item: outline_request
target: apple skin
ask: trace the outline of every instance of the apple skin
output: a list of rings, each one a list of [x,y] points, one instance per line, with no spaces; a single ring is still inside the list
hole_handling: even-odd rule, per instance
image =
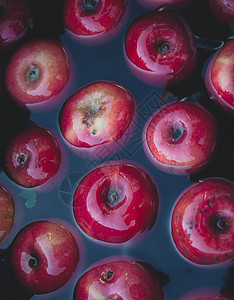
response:
[[[79,251],[77,243],[75,239],[72,235],[66,228],[55,222],[39,220],[26,225],[17,235],[12,244],[11,253],[11,262],[16,276],[23,287],[28,291],[34,294],[45,294],[56,290],[64,285],[70,278],[77,266],[79,259]]]
[[[69,63],[68,56],[62,44],[58,41],[50,39],[36,39],[28,42],[19,48],[16,51],[11,58],[6,68],[5,81],[7,89],[12,98],[20,105],[22,106],[26,104],[39,103],[52,98],[52,97],[57,95],[64,89],[69,77]]]
[[[150,230],[156,220],[158,209],[158,190],[148,174],[137,166],[127,162],[121,161],[113,161],[102,165],[89,172],[81,181],[78,185],[73,198],[73,210],[76,221],[80,228],[90,237],[96,240],[115,244],[126,242],[138,237],[140,233]]]
[[[7,236],[11,229],[13,225],[14,221],[15,208],[13,200],[11,196],[6,189],[1,186],[0,187],[0,241],[1,243],[6,236]]]
[[[33,24],[32,23],[31,11],[30,4],[30,0],[2,0],[0,4],[0,9],[1,13],[0,18],[0,52],[7,50],[15,44],[19,40],[23,37]]]
[[[196,66],[197,60],[197,51],[194,36],[190,29],[180,16],[174,12],[162,10],[164,11],[153,11],[137,18],[130,26],[127,31],[125,38],[125,56],[126,62],[131,71],[141,80],[151,85],[158,86],[173,85],[183,80],[193,72]]]
[[[82,299],[83,300],[94,300],[109,299],[122,300],[126,299],[131,300],[136,300],[140,299],[149,300],[155,299],[160,300],[164,300],[164,293],[156,277],[153,277],[151,273],[146,269],[144,267],[145,262],[142,265],[140,261],[133,261],[124,258],[104,263],[99,263],[94,267],[85,272],[78,281],[75,289],[74,300]]]
[[[215,102],[220,107],[227,112],[234,114],[234,80],[233,76],[234,68],[234,40],[230,40],[230,41],[226,43],[223,47],[216,52],[210,61],[206,70],[205,77],[205,81],[206,87],[211,97]]]
[[[234,183],[226,179],[225,178],[208,178],[192,185],[183,192],[178,198],[172,211],[171,222],[171,232],[173,240],[178,250],[183,256],[191,262],[201,265],[215,265],[231,261],[234,256],[234,249],[233,245],[234,237]]]
[[[6,151],[6,171],[8,176],[18,185],[29,188],[41,185],[55,175],[59,168],[61,160],[61,154],[59,145],[51,132],[43,128],[36,126],[30,126],[18,134],[11,142]]]
[[[136,1],[140,3],[139,4],[149,9],[153,9],[155,10],[164,7],[177,8],[181,8],[185,6],[187,6],[198,0],[138,0]]]
[[[143,131],[143,146],[146,154],[150,160],[156,167],[165,172],[178,175],[182,175],[191,174],[199,171],[205,167],[210,161],[215,150],[218,136],[217,124],[215,118],[204,108],[199,104],[186,101],[174,101],[159,108],[148,120]]]
[[[217,20],[223,24],[229,26],[232,31],[234,30],[234,5],[233,0],[209,0],[209,5],[212,12]]]
[[[119,26],[126,12],[128,5],[128,0],[72,0],[65,0],[63,11],[63,18],[64,26],[67,31],[73,35],[78,38],[79,41],[86,41],[91,42],[97,39],[98,41],[106,36],[114,33],[116,27],[120,27]]]
[[[131,93],[124,87],[114,82],[98,81],[87,85],[75,92],[65,103],[61,110],[59,122],[62,135],[71,145],[78,147],[89,148],[109,142],[118,140],[122,136],[129,126],[133,118],[135,109],[135,101]]]

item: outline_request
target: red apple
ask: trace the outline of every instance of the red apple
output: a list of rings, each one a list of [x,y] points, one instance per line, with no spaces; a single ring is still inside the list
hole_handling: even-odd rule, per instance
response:
[[[230,261],[234,258],[234,249],[233,245],[234,237],[234,183],[226,179],[220,178],[208,178],[192,185],[183,192],[179,197],[172,212],[171,223],[171,231],[174,243],[181,254],[187,259],[195,264],[204,265],[214,265]]]
[[[232,31],[234,28],[234,4],[233,0],[209,0],[209,2],[210,8],[215,17],[222,23],[229,26]]]
[[[234,79],[233,75],[234,71],[234,40],[230,40],[230,41],[226,43],[223,47],[216,52],[210,61],[206,70],[205,78],[205,82],[207,89],[211,96],[218,105],[223,109],[230,113],[234,114]]]
[[[143,131],[143,144],[145,152],[154,165],[163,171],[170,173],[181,175],[194,173],[205,167],[210,161],[216,145],[217,137],[217,126],[214,117],[204,108],[201,105],[186,101],[174,101],[159,108],[148,120]]]
[[[202,287],[190,291],[185,294],[181,297],[180,296],[179,300],[218,300],[232,300],[222,295],[221,294],[219,289],[211,287],[203,287],[202,285]]]
[[[5,78],[7,88],[10,94],[17,103],[22,105],[36,103],[40,103],[48,99],[52,100],[55,96],[59,94],[65,86],[69,77],[69,63],[67,54],[61,43],[55,40],[45,39],[37,39],[28,42],[19,48],[11,58],[7,66]]]
[[[174,12],[165,10],[163,11],[153,11],[137,18],[129,27],[125,39],[125,51],[126,61],[132,72],[140,79],[151,85],[158,86],[171,85],[179,82],[192,73],[196,65],[197,57],[196,47],[194,37],[191,31],[181,17]]]
[[[32,25],[30,2],[29,0],[1,0],[0,3],[0,51],[6,50],[11,46],[17,41],[21,39]]]
[[[28,188],[41,185],[55,175],[58,170],[60,165],[61,155],[60,148],[55,138],[51,132],[43,128],[36,126],[30,126],[15,137],[11,142],[6,151],[6,170],[9,177],[17,184]]]
[[[0,187],[0,242],[7,236],[11,229],[14,222],[14,218],[15,208],[13,200],[9,193],[1,186]]]
[[[119,259],[121,260],[116,260],[105,263],[99,263],[94,267],[85,272],[80,278],[77,283],[74,295],[74,300],[97,300],[102,299],[125,300],[137,300],[141,299],[148,300],[164,300],[164,292],[157,279],[149,271],[143,267],[145,263],[141,264],[141,262],[131,260],[126,258]]]
[[[141,233],[150,229],[154,224],[156,219],[158,208],[158,193],[157,188],[147,173],[133,164],[121,161],[113,161],[102,165],[89,172],[80,182],[75,192],[73,200],[73,210],[75,218],[80,228],[89,236],[97,240],[112,243],[122,243],[128,241]]]
[[[178,8],[179,8],[190,5],[192,3],[198,0],[137,0],[141,5],[149,9],[158,9],[163,7]]]
[[[19,281],[26,290],[34,294],[42,294],[51,292],[63,286],[70,278],[77,266],[79,259],[79,250],[75,239],[67,229],[59,224],[48,221],[36,221],[24,227],[18,234],[12,244],[11,254],[13,270]]]
[[[120,26],[128,6],[128,0],[65,0],[63,12],[64,27],[73,37],[78,38],[78,41],[89,42],[93,42],[112,37],[116,30],[115,29]]]
[[[134,98],[128,90],[117,83],[104,81],[98,81],[87,85],[80,89],[71,96],[64,105],[61,110],[60,117],[60,128],[63,136],[69,143],[77,147],[89,148],[109,142],[118,140],[122,136],[129,126],[132,120],[134,114],[135,104]]]

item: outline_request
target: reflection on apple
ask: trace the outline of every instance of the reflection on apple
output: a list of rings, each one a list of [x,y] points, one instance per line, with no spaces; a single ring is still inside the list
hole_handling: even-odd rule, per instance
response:
[[[234,236],[234,182],[221,178],[208,178],[192,185],[184,191],[179,197],[172,211],[171,224],[171,231],[173,240],[179,252],[185,258],[191,262],[196,264],[210,266],[230,262],[234,257],[234,250],[233,246]]]
[[[125,39],[125,56],[126,62],[131,71],[141,80],[153,86],[163,86],[173,85],[183,80],[193,72],[196,66],[197,60],[197,54],[194,36],[190,29],[181,17],[174,12],[163,10],[161,11],[153,11],[137,18],[130,26],[127,31]]]
[[[146,154],[150,161],[158,168],[165,172],[171,173],[172,174],[183,175],[194,173],[204,168],[210,161],[216,145],[217,139],[217,126],[215,118],[204,108],[201,105],[186,101],[174,101],[159,108],[148,120],[143,131],[143,146]]]
[[[164,300],[164,293],[155,272],[148,271],[154,268],[150,266],[145,268],[148,264],[140,261],[136,261],[132,258],[128,257],[117,258],[115,259],[106,259],[106,263],[101,261],[96,263],[95,266],[86,271],[80,278],[77,283],[74,294],[74,300],[83,300],[111,299],[122,300],[126,299],[131,300],[140,300],[138,299],[150,300],[155,299],[160,300]]]
[[[206,70],[205,77],[205,83],[208,91],[212,98],[215,102],[221,108],[227,112],[234,114],[234,80],[233,76],[234,70],[234,40],[230,40],[230,41],[226,43],[223,47],[216,52],[210,61]]]
[[[25,226],[18,234],[12,244],[11,255],[12,266],[16,276],[23,287],[28,291],[34,294],[43,294],[55,291],[64,285],[70,278],[76,269],[79,259],[79,250],[76,240],[68,230],[60,224],[48,221],[35,221]]]
[[[158,209],[158,191],[156,186],[146,172],[137,166],[129,162],[121,161],[111,161],[97,167],[88,173],[80,182],[75,192],[73,200],[73,212],[78,225],[88,236],[96,240],[111,243],[121,243],[129,241],[138,240],[142,233],[148,231],[154,224],[156,220]]]
[[[59,145],[53,134],[49,131],[43,128],[36,126],[30,126],[18,134],[10,143],[6,152],[6,171],[8,176],[18,185],[29,188],[35,187],[43,184],[54,177],[59,168],[61,160],[61,153]]]
[[[99,43],[104,43],[115,37],[119,32],[122,28],[125,20],[127,16],[128,0],[65,0],[64,4],[63,13],[63,18],[64,26],[69,35],[75,40],[79,42],[91,45]]]

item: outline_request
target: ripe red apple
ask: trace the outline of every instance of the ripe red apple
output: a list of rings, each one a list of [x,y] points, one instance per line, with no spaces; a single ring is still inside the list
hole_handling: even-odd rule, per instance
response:
[[[1,186],[0,187],[0,242],[7,236],[11,229],[14,222],[15,207],[14,204],[13,200],[9,193]]]
[[[30,7],[31,5],[29,0],[1,0],[0,3],[0,51],[9,49],[9,47],[13,45],[24,36],[30,27],[32,26],[31,9]]]
[[[117,83],[104,81],[98,81],[87,85],[80,89],[71,96],[64,105],[61,110],[60,117],[60,127],[63,137],[71,144],[77,147],[89,148],[109,142],[118,140],[122,136],[129,126],[134,115],[135,103],[133,96],[127,89]]]
[[[192,73],[196,65],[197,58],[197,54],[195,42],[193,34],[190,29],[180,16],[173,11],[153,11],[137,18],[129,27],[125,39],[125,55],[126,61],[131,71],[141,80],[149,84],[156,86],[160,86],[171,85],[179,82]]]
[[[178,8],[179,8],[190,5],[192,3],[197,0],[137,0],[141,5],[149,9],[153,9],[155,10],[163,7]]]
[[[234,4],[233,0],[209,0],[209,2],[210,8],[215,17],[222,23],[229,26],[232,31],[234,28]]]
[[[143,144],[145,152],[154,165],[163,171],[175,174],[182,175],[194,173],[205,167],[210,161],[216,145],[217,139],[217,128],[216,121],[212,115],[204,108],[201,105],[186,101],[174,101],[159,108],[148,120],[143,131]]]
[[[158,208],[158,193],[157,188],[148,174],[137,166],[127,162],[121,161],[114,161],[101,165],[90,172],[81,180],[75,192],[73,200],[73,210],[75,218],[79,226],[88,236],[100,241],[111,243],[122,243],[127,241],[150,229],[154,224],[157,216]]]
[[[67,229],[59,224],[53,222],[40,220],[31,223],[24,227],[18,234],[12,244],[11,254],[11,258],[13,269],[19,281],[26,290],[34,294],[42,294],[54,291],[63,286],[70,278],[77,266],[79,259],[79,250],[75,239]]]
[[[11,58],[6,69],[5,82],[6,80],[6,86],[10,94],[17,103],[22,105],[29,104],[40,103],[46,100],[50,99],[50,101],[54,100],[55,96],[59,94],[65,86],[69,77],[69,63],[67,54],[61,43],[55,40],[45,39],[37,39],[28,42],[18,49]]]
[[[17,184],[28,188],[41,185],[55,175],[59,168],[61,159],[61,155],[60,148],[55,138],[51,132],[43,128],[36,126],[30,126],[15,137],[11,142],[6,151],[6,171],[9,177]]]
[[[205,78],[205,82],[207,89],[211,96],[214,101],[223,109],[230,113],[234,114],[234,80],[233,76],[234,70],[234,40],[230,40],[230,41],[226,43],[223,47],[216,52],[210,61],[206,70]]]
[[[65,0],[63,12],[64,27],[70,34],[79,41],[84,42],[92,43],[98,41],[105,41],[114,36],[120,27],[127,9],[128,4],[128,0]]]
[[[116,300],[122,300],[126,299],[131,300],[140,300],[138,299],[150,300],[154,299],[160,300],[164,300],[164,292],[158,281],[144,266],[145,262],[135,261],[127,258],[118,259],[105,263],[97,263],[96,266],[86,271],[79,279],[74,294],[74,300],[82,299],[83,300],[111,299]]]
[[[234,182],[221,178],[208,178],[192,185],[183,192],[179,197],[172,212],[171,223],[171,231],[173,240],[180,253],[187,259],[195,264],[204,265],[212,265],[230,261],[234,258],[234,249],[233,245],[234,237]]]

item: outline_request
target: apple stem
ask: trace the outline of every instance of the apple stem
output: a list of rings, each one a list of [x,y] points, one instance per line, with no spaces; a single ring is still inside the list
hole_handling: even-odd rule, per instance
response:
[[[35,269],[38,265],[38,259],[35,257],[31,257],[28,262],[28,264],[31,269]]]
[[[182,136],[184,131],[183,126],[181,123],[175,123],[177,124],[173,125],[172,130],[172,138],[174,142],[175,140],[175,142],[179,140]]]
[[[200,37],[200,36],[195,35],[195,37],[196,43],[198,48],[207,49],[205,50],[210,50],[214,51],[219,49],[224,45],[224,41],[218,40],[209,39]]]
[[[219,231],[223,233],[224,233],[228,230],[229,226],[229,223],[225,218],[221,217],[217,219],[216,222],[216,226]]]
[[[97,8],[98,8],[100,3],[99,4],[99,0],[83,0],[82,4],[84,11],[91,12],[96,12]]]
[[[33,65],[30,65],[30,66],[26,73],[26,80],[28,84],[32,83],[38,80],[40,76],[40,70],[37,66]]]

